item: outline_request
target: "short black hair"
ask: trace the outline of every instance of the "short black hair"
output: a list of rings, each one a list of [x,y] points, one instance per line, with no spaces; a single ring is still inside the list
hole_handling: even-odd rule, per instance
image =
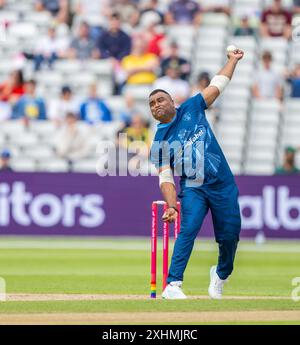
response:
[[[114,12],[111,14],[111,18],[113,19],[117,19],[120,20],[120,14],[118,12]]]
[[[65,85],[63,86],[62,86],[61,90],[61,94],[70,93],[72,93],[72,90],[70,86],[69,85]]]
[[[149,98],[154,95],[160,92],[167,94],[170,98],[172,98],[170,94],[166,91],[162,89],[156,89],[154,90],[150,93]]]
[[[36,86],[37,82],[36,84],[36,80],[32,79],[30,79],[25,82],[28,84],[32,84],[30,85]]]

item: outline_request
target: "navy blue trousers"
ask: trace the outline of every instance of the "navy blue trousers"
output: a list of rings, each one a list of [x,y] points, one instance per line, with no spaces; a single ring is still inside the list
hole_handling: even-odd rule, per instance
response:
[[[181,206],[181,225],[180,232],[175,244],[168,276],[168,283],[175,281],[183,281],[184,273],[194,245],[194,242],[199,232],[204,219],[209,209],[211,210],[212,217],[214,228],[215,239],[219,246],[219,253],[217,269],[218,276],[222,279],[226,279],[231,273],[233,269],[234,260],[241,228],[241,222],[240,211],[238,203],[238,190],[236,184],[233,183],[221,188],[186,188],[180,192]]]

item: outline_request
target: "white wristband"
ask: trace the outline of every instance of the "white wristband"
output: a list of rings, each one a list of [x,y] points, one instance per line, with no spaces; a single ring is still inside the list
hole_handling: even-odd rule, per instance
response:
[[[166,182],[175,185],[174,178],[173,179],[173,174],[170,168],[166,168],[168,169],[165,169],[159,173],[159,184],[161,187],[161,184]]]
[[[220,93],[222,93],[230,81],[230,80],[227,76],[223,75],[215,75],[217,76],[213,77],[211,81],[209,86],[213,86],[217,87]]]

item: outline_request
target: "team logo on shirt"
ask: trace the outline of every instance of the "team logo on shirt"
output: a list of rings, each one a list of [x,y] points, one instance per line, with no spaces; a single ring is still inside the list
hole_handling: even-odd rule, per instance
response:
[[[196,133],[190,138],[188,142],[191,144],[192,144],[198,140],[200,137],[200,140],[204,140],[204,130],[202,129],[200,129],[200,131]]]
[[[183,121],[190,121],[192,117],[191,113],[189,112],[185,112],[187,113],[184,113],[182,120],[183,118]]]
[[[186,140],[188,132],[189,134],[188,130],[184,129],[181,129],[178,134],[178,137],[181,143],[184,143]]]

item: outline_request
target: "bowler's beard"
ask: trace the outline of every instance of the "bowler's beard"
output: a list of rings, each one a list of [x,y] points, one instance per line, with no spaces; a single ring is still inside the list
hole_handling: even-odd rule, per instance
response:
[[[175,115],[174,111],[173,113],[169,112],[167,113],[161,114],[158,116],[156,116],[156,119],[162,123],[167,123],[171,122]]]

